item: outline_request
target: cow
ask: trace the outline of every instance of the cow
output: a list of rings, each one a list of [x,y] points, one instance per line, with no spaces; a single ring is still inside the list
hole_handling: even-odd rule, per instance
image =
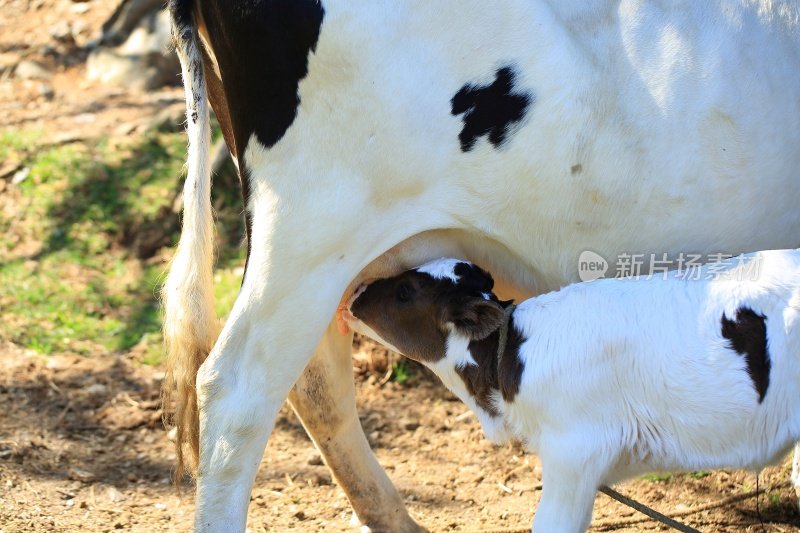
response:
[[[181,237],[163,290],[167,352],[166,401],[175,404],[179,470],[195,474],[197,531],[244,531],[251,486],[279,409],[287,396],[364,525],[376,531],[420,531],[372,453],[356,416],[350,354],[352,337],[341,320],[341,305],[365,279],[390,276],[438,257],[462,257],[491,270],[497,279],[496,292],[503,299],[527,297],[578,280],[578,257],[587,250],[610,260],[621,254],[731,253],[796,246],[800,229],[800,38],[798,1],[740,0],[717,2],[610,0],[505,0],[489,4],[475,0],[346,0],[170,0],[169,7],[186,95],[189,145]],[[242,179],[248,256],[239,294],[219,334],[212,301],[213,230],[208,166],[210,102]]]
[[[800,436],[800,250],[780,250],[755,253],[700,267],[647,276],[597,280],[573,285],[514,304],[497,299],[490,274],[472,263],[451,258],[436,260],[401,274],[361,286],[350,299],[346,316],[350,327],[430,368],[442,382],[475,412],[487,437],[498,445],[517,439],[542,459],[543,488],[533,527],[534,532],[577,533],[589,527],[596,489],[649,471],[692,470],[729,467],[758,469],[783,458]]]

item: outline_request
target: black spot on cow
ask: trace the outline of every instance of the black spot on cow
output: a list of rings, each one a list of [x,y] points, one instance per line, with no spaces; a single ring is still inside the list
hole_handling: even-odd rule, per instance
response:
[[[533,95],[523,92],[514,92],[515,73],[511,67],[507,66],[497,70],[494,82],[485,86],[478,86],[471,84],[464,85],[451,100],[451,113],[455,116],[463,114],[464,125],[459,135],[460,145],[463,152],[470,151],[479,137],[486,135],[493,146],[498,147],[505,141],[511,126],[522,120],[527,109],[534,99]]]
[[[299,83],[308,74],[308,56],[316,49],[325,11],[318,0],[210,0],[196,3],[189,0],[170,0],[169,5],[175,27],[179,30],[178,38],[189,40],[200,21],[204,23],[220,74],[215,70],[212,59],[205,48],[201,47],[209,100],[219,121],[227,145],[238,162],[244,205],[248,207],[250,194],[247,164],[243,152],[252,134],[268,149],[280,140],[295,120],[300,100],[298,92]],[[252,215],[245,209],[248,250],[248,264],[251,249]],[[200,72],[194,66],[193,74]]]
[[[275,146],[295,120],[300,100],[298,90],[299,82],[308,74],[308,57],[316,48],[324,16],[324,9],[318,0],[212,0],[197,3],[208,31],[210,42],[218,63],[233,134],[240,161],[248,139],[253,133],[265,147]]]
[[[737,310],[735,317],[731,321],[724,313],[721,320],[721,334],[730,342],[730,347],[745,358],[749,375],[759,396],[759,404],[763,401],[769,385],[769,377],[771,366],[767,345],[766,322],[765,316],[758,314],[748,307],[742,307]]]
[[[470,395],[474,397],[476,404],[495,417],[499,414],[492,403],[491,396],[493,391],[500,391],[502,397],[505,402],[512,402],[519,391],[524,364],[519,356],[519,349],[523,339],[521,335],[514,326],[511,316],[507,326],[507,339],[505,349],[498,366],[498,358],[499,330],[494,332],[484,339],[471,341],[468,346],[470,352],[477,365],[467,365],[463,367],[456,367],[456,371],[463,380]],[[508,305],[512,302],[505,302],[504,305]]]

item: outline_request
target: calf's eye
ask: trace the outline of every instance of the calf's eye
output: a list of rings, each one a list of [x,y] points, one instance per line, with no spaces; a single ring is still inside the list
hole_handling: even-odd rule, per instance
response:
[[[396,296],[397,300],[402,303],[408,303],[411,299],[412,291],[411,287],[407,284],[403,283],[398,286]]]

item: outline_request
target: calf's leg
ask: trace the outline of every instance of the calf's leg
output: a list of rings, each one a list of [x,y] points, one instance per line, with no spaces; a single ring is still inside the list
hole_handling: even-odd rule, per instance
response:
[[[604,466],[599,458],[586,456],[576,449],[570,450],[571,439],[566,438],[552,441],[564,443],[559,447],[541,450],[540,457],[542,464],[542,495],[534,517],[533,528],[534,533],[579,533],[585,531],[590,523],[596,492],[601,483]]]

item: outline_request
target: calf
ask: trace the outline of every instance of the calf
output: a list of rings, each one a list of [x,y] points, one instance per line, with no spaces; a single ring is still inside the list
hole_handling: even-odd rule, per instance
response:
[[[543,471],[543,492],[533,528],[543,532],[576,532],[589,527],[596,488],[648,471],[729,467],[758,468],[783,457],[800,435],[800,250],[763,252],[742,256],[730,264],[711,264],[701,269],[648,278],[607,279],[573,285],[514,305],[493,295],[493,279],[487,272],[468,262],[445,258],[359,288],[350,301],[350,326],[428,367],[476,413],[488,438],[499,444],[515,437],[540,455]]]

